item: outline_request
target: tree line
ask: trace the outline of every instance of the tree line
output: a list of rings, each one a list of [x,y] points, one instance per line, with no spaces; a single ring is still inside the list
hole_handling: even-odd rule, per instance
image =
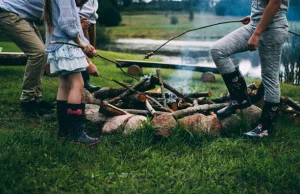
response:
[[[122,20],[120,12],[124,11],[129,12],[152,11],[187,11],[191,13],[195,12],[206,13],[213,13],[222,16],[226,15],[239,16],[245,16],[250,14],[251,6],[251,0],[186,0],[179,1],[171,0],[153,0],[148,3],[142,0],[99,0],[99,10],[98,8],[99,19],[98,20],[100,25],[109,26],[116,26],[120,24]],[[290,7],[287,16],[290,21],[296,20],[299,21],[300,19],[300,14],[297,12],[300,8],[300,1],[299,0],[295,1],[290,1]]]

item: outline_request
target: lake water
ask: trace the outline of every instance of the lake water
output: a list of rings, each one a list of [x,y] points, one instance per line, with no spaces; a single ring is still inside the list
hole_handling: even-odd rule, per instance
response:
[[[199,66],[216,67],[210,55],[209,51],[215,41],[190,41],[172,40],[164,46],[158,51],[152,57],[158,58],[167,63],[181,64],[185,64]],[[167,40],[140,39],[139,39],[119,39],[115,41],[115,44],[109,45],[108,50],[119,51],[140,55],[142,60],[144,56],[148,53],[157,49],[160,45],[164,44]],[[258,52],[256,51],[254,52],[247,52],[240,54],[233,55],[232,59],[235,65],[239,66],[242,73],[252,77],[261,77],[260,67],[259,63]]]

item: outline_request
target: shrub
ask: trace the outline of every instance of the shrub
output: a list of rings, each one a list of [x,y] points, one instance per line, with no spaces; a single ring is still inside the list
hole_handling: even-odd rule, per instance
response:
[[[176,25],[178,22],[178,18],[176,16],[172,16],[170,19],[170,23],[173,25]]]
[[[98,26],[97,28],[96,37],[96,47],[98,48],[102,48],[107,44],[110,42],[110,38],[108,34],[106,32],[105,28],[103,27]]]
[[[99,8],[97,12],[99,16],[98,20],[98,24],[106,26],[117,26],[121,23],[122,19],[120,13],[116,4],[114,1],[108,0],[103,0],[98,3],[100,3]]]

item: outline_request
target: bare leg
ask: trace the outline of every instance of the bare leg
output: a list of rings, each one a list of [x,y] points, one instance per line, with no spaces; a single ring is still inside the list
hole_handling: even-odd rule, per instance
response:
[[[81,97],[83,90],[83,85],[84,85],[82,77],[80,72],[76,73],[74,73],[67,75],[69,84],[70,84],[70,92],[68,98],[68,103],[71,104],[81,104]]]

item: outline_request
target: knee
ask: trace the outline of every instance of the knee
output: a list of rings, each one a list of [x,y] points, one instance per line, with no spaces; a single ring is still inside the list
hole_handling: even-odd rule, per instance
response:
[[[225,49],[218,45],[214,45],[210,50],[210,51],[212,58],[214,61],[220,59],[228,57],[228,54],[226,54]]]

